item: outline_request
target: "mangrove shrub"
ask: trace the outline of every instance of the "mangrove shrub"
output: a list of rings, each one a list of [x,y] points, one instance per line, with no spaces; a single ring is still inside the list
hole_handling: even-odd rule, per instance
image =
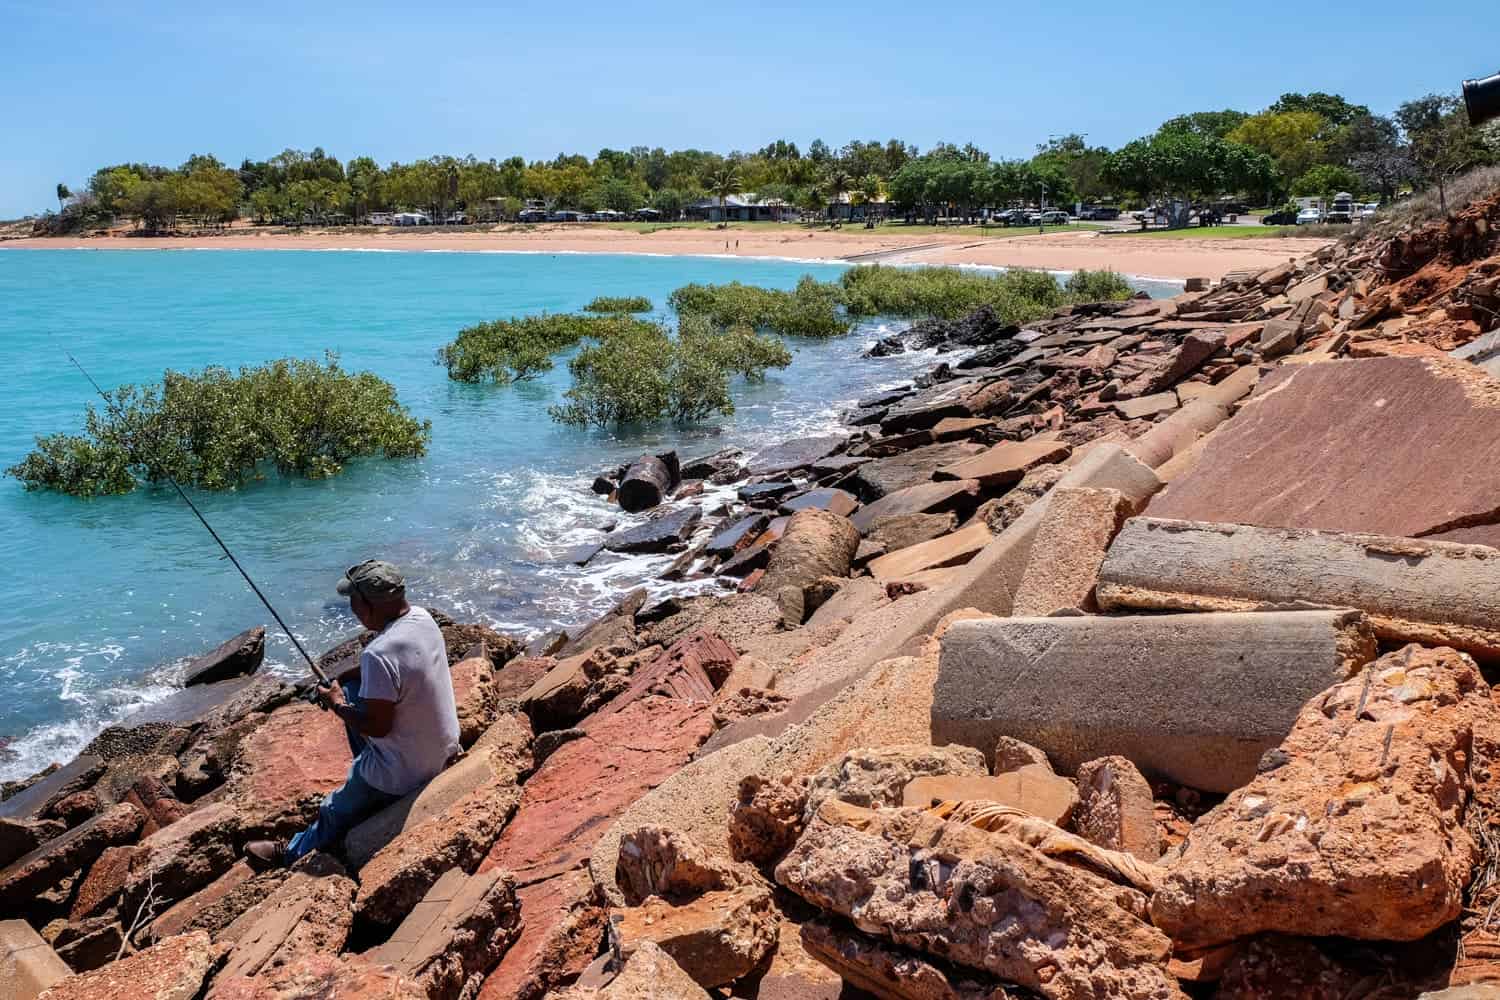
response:
[[[554,367],[551,356],[588,338],[605,339],[624,333],[639,332],[655,324],[625,315],[551,314],[485,322],[460,330],[454,341],[437,350],[437,363],[446,367],[450,379],[463,382],[493,381],[501,384],[535,378]]]
[[[652,311],[653,305],[649,298],[642,296],[602,296],[592,299],[584,308],[584,312],[609,314],[618,313],[640,313]]]
[[[718,285],[688,284],[673,292],[668,302],[680,316],[703,316],[722,330],[738,325],[793,336],[824,338],[845,335],[852,327],[852,322],[840,310],[841,296],[838,286],[818,281],[810,276],[803,276],[793,291],[765,288],[734,282]]]
[[[731,375],[739,375],[751,381],[763,380],[767,368],[788,366],[792,358],[784,345],[741,325],[722,331],[702,317],[684,317],[675,340],[664,326],[647,324],[582,348],[568,365],[575,382],[564,395],[564,403],[548,409],[554,421],[575,425],[603,427],[668,419],[686,425],[715,414],[732,414],[735,408],[729,391]]]
[[[1019,269],[990,273],[946,267],[905,268],[870,265],[848,269],[840,277],[839,284],[848,314],[860,317],[881,316],[958,319],[983,306],[989,306],[1004,323],[1025,323],[1045,316],[1061,306],[1078,301],[1127,298],[1132,292],[1121,278],[1108,272],[1076,272],[1065,289],[1047,272]]]
[[[350,459],[380,454],[390,459],[421,456],[430,437],[430,422],[415,420],[399,402],[393,385],[369,372],[347,372],[330,353],[322,363],[308,359],[283,359],[233,372],[217,365],[197,372],[166,371],[160,385],[123,385],[110,394],[112,405],[103,411],[88,406],[82,435],[54,434],[37,438],[35,450],[6,471],[32,489],[51,489],[79,496],[128,493],[141,482],[158,483],[172,476],[182,484],[210,490],[230,489],[259,476],[267,465],[286,477],[321,478],[337,474]]]

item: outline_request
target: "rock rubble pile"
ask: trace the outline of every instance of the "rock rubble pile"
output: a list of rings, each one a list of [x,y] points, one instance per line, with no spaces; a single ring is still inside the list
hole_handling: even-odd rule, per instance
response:
[[[1500,205],[1495,199],[1428,227],[1352,242],[1175,298],[1073,307],[1019,330],[982,311],[957,322],[923,322],[874,350],[936,349],[941,363],[912,385],[859,402],[842,433],[795,440],[756,455],[647,455],[591,484],[634,517],[603,549],[672,553],[665,579],[699,582],[705,592],[653,601],[642,588],[598,620],[530,644],[444,619],[466,753],[441,776],[353,831],[339,855],[313,854],[288,870],[256,874],[238,859],[245,841],[300,827],[350,765],[341,724],[258,671],[264,634],[252,629],[194,663],[195,684],[98,737],[76,760],[6,788],[0,806],[0,994],[25,998],[385,996],[407,998],[806,998],[1128,1000],[1499,996],[1500,714],[1491,685],[1500,661]],[[367,635],[325,654],[346,664]]]

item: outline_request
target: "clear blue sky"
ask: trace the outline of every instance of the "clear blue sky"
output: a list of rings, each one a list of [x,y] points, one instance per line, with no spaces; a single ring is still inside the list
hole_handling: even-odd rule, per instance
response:
[[[901,138],[925,148],[938,141],[974,142],[998,156],[1024,156],[1051,133],[1086,132],[1090,142],[1116,146],[1183,112],[1229,107],[1257,111],[1287,91],[1334,91],[1383,113],[1413,95],[1458,89],[1460,79],[1500,69],[1500,14],[1492,1],[1424,6],[1408,0],[1118,3],[1100,0],[1025,4],[970,0],[745,5],[594,2],[464,5],[435,0],[404,5],[160,0],[136,4],[0,0],[0,219],[46,209],[58,180],[79,187],[98,165],[134,160],[176,165],[195,152],[211,153],[230,163],[318,145],[342,159],[367,153],[384,162],[442,153],[536,158],[636,145],[750,150],[781,136],[798,142]]]

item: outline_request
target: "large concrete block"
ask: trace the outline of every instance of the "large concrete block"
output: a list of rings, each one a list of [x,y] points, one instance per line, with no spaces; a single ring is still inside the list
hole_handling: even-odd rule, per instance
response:
[[[1113,618],[1094,617],[1018,618],[954,623],[943,639],[931,718],[933,743],[963,743],[989,753],[1002,735],[1021,739],[1043,750],[1061,771],[1071,774],[1090,758],[1124,755],[1146,772],[1204,790],[1228,793],[1253,778],[1260,756],[1284,739],[1305,702],[1374,658],[1377,648],[1371,627],[1361,614],[1344,610],[1244,614],[1214,614]]]
[[[1500,656],[1500,551],[1486,546],[1376,535],[1270,528],[1141,517],[1126,523],[1100,568],[1099,601],[1108,610],[1135,608],[1151,610],[1226,611],[1297,602],[1363,610],[1381,640],[1451,646],[1489,660]]]
[[[71,975],[72,971],[37,932],[23,920],[0,920],[0,995],[15,1000],[32,1000],[53,984]]]

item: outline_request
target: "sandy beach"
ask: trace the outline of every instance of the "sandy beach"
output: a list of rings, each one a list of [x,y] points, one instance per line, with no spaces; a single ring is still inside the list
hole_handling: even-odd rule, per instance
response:
[[[630,253],[673,255],[713,255],[924,264],[961,264],[1065,270],[1106,269],[1143,277],[1178,279],[1193,277],[1218,278],[1229,272],[1268,267],[1316,250],[1325,240],[1275,237],[1226,239],[1159,238],[1077,231],[1000,237],[983,236],[976,232],[909,234],[896,225],[882,230],[807,230],[798,226],[715,229],[661,229],[648,233],[591,225],[550,225],[531,228],[501,227],[486,231],[306,230],[295,233],[236,228],[219,235],[157,238],[113,237],[17,239],[0,242],[0,249],[248,249]]]

